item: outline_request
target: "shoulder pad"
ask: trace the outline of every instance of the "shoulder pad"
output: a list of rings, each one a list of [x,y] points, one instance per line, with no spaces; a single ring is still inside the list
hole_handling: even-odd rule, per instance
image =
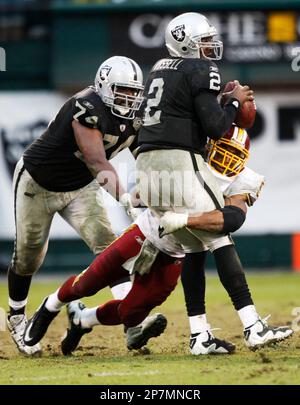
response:
[[[218,67],[213,61],[197,59],[188,59],[188,64],[183,65],[187,67],[187,71],[188,81],[191,87],[192,93],[195,97],[202,89],[207,90],[219,93],[221,86],[221,79]]]
[[[102,101],[98,95],[91,86],[78,93],[74,97],[74,101],[73,118],[79,122],[84,126],[91,128],[97,128],[99,123],[100,118],[100,114],[99,107],[101,107]]]

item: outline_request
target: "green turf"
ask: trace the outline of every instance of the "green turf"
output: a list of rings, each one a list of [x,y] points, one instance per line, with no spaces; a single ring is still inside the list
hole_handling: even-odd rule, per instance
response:
[[[146,350],[139,352],[128,352],[125,345],[122,327],[98,327],[90,334],[84,337],[78,351],[71,357],[65,358],[60,355],[59,341],[67,323],[64,312],[56,318],[43,341],[44,356],[40,358],[24,358],[17,353],[10,341],[8,332],[0,332],[0,384],[191,384],[300,384],[300,341],[298,332],[289,340],[278,345],[255,352],[251,352],[244,346],[241,327],[237,316],[217,277],[209,276],[207,282],[207,309],[209,320],[214,327],[221,327],[222,331],[215,331],[216,335],[230,340],[237,345],[236,354],[229,356],[209,356],[193,357],[189,355],[188,346],[189,329],[185,313],[181,287],[178,287],[171,297],[158,309],[167,316],[169,322],[166,332],[158,338],[150,340]],[[298,275],[290,273],[263,274],[248,275],[249,283],[258,309],[262,316],[272,313],[269,323],[277,325],[291,323],[294,318],[291,314],[292,309],[300,305],[300,280]],[[60,283],[47,283],[35,282],[32,287],[28,312],[32,313],[44,296],[55,289]],[[108,291],[84,301],[90,305],[101,303],[111,296]],[[0,289],[0,306],[6,308],[6,286],[2,285]]]

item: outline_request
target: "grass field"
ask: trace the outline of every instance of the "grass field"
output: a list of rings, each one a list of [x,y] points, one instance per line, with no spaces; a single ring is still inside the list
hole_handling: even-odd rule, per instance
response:
[[[300,332],[295,333],[292,338],[274,347],[266,348],[256,352],[249,351],[243,343],[242,328],[230,302],[217,277],[209,274],[207,284],[207,310],[211,325],[223,329],[214,333],[220,337],[229,339],[237,345],[236,355],[191,357],[188,350],[189,334],[188,322],[186,317],[181,286],[179,285],[173,294],[158,310],[168,317],[168,326],[164,334],[158,338],[150,340],[146,350],[129,352],[126,348],[122,327],[98,327],[90,334],[83,337],[81,345],[73,356],[65,358],[60,354],[59,342],[66,326],[66,317],[64,311],[55,319],[42,343],[44,351],[42,358],[25,358],[18,354],[11,342],[8,332],[0,332],[0,384],[168,384],[300,384]],[[247,277],[258,309],[262,316],[273,314],[269,322],[275,325],[290,324],[293,319],[291,312],[294,307],[300,307],[300,278],[294,273],[257,274]],[[31,314],[45,295],[57,288],[59,282],[44,282],[37,280],[32,287],[28,312]],[[84,301],[89,305],[96,305],[111,297],[108,290]],[[0,290],[0,307],[6,308],[7,297],[6,286],[3,280]]]

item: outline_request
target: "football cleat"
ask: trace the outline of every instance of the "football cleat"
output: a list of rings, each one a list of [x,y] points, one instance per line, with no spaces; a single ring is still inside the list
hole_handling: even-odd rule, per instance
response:
[[[192,334],[190,336],[190,353],[193,355],[221,354],[232,354],[235,350],[235,345],[229,342],[214,337],[210,329],[203,332]]]
[[[291,328],[283,326],[279,327],[272,327],[267,324],[267,320],[270,316],[263,319],[258,319],[253,325],[249,327],[244,329],[244,334],[246,346],[253,350],[267,345],[281,341],[289,337],[293,334],[293,330]]]
[[[42,352],[40,344],[36,344],[32,346],[26,345],[23,338],[25,330],[27,323],[26,315],[21,314],[19,315],[14,315],[10,316],[7,320],[7,325],[10,332],[11,336],[19,351],[19,352],[28,356],[40,356]]]
[[[51,312],[47,309],[45,305],[48,298],[47,296],[43,302],[33,316],[29,320],[26,326],[24,336],[24,340],[25,344],[29,346],[33,346],[39,342],[45,335],[50,324],[60,311],[55,312]]]
[[[146,345],[149,339],[153,337],[157,337],[164,332],[167,325],[167,320],[165,316],[159,313],[157,313],[152,315],[145,318],[143,322],[136,326],[127,328],[126,332],[126,336],[127,348],[130,350],[134,349],[136,350],[141,348]]]
[[[70,355],[77,347],[83,335],[92,331],[92,328],[83,328],[81,325],[81,319],[80,321],[82,311],[86,308],[84,304],[80,301],[73,301],[67,305],[67,313],[69,321],[69,326],[63,339],[61,343],[61,350],[64,355]]]

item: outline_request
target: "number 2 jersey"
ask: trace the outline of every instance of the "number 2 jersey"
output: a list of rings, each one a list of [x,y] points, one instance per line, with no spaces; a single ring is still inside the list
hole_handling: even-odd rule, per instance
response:
[[[143,121],[143,125],[139,134],[140,153],[148,150],[172,148],[187,150],[202,154],[209,134],[206,134],[194,105],[195,98],[201,93],[208,93],[216,98],[220,90],[221,78],[217,67],[215,63],[208,60],[181,58],[167,58],[158,61],[153,67],[150,73],[145,86],[145,93],[146,99],[143,105],[144,112]],[[210,111],[205,112],[206,105],[202,105],[203,113],[209,120]]]
[[[50,191],[63,192],[75,190],[85,186],[94,179],[85,163],[77,145],[72,125],[74,119],[84,126],[90,128],[99,129],[103,136],[103,141],[107,159],[111,159],[122,150],[128,147],[133,151],[137,146],[137,133],[139,118],[132,120],[123,119],[113,115],[109,107],[104,104],[94,87],[88,87],[67,100],[58,113],[53,121],[51,121],[46,131],[25,150],[23,157],[25,168],[39,185]]]

